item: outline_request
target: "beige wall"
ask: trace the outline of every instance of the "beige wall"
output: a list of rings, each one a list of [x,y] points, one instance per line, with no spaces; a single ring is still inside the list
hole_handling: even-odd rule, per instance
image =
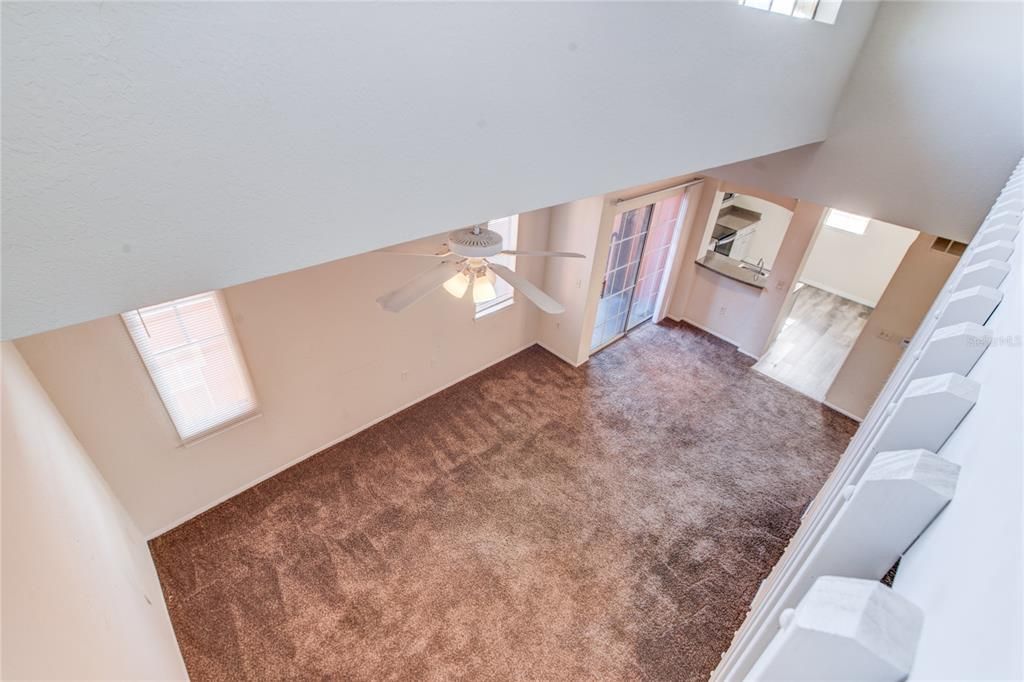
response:
[[[170,624],[157,576],[144,540],[13,345],[2,344],[2,441],[3,449],[2,494],[2,678],[7,679],[185,679],[186,673]]]
[[[696,224],[705,226],[702,231],[692,231],[670,310],[673,319],[682,319],[728,340],[748,355],[759,356],[764,350],[794,281],[802,265],[810,243],[820,222],[824,209],[816,204],[779,197],[750,188],[723,184],[709,179],[696,216]],[[743,284],[693,264],[693,259],[698,258],[717,213],[722,191],[735,191],[776,202],[793,211],[793,216],[763,290]]]
[[[692,233],[696,229],[703,229],[703,225],[696,226],[702,198],[707,194],[714,195],[714,190],[707,187],[708,182],[703,181],[687,189],[681,208],[681,220],[675,240],[670,254],[666,272],[667,277],[655,317],[656,321],[669,317],[674,295],[683,269],[687,250]]]
[[[151,537],[292,463],[537,341],[540,312],[519,295],[513,305],[475,321],[471,300],[454,300],[441,289],[398,315],[380,310],[374,298],[431,265],[429,260],[370,253],[229,288],[224,292],[253,380],[262,416],[183,448],[118,315],[18,340],[17,346],[142,532]],[[548,243],[548,210],[520,215],[519,247],[542,250]],[[543,284],[545,258],[520,257],[516,268],[536,283]],[[401,247],[406,250],[434,249],[443,241],[444,234]]]
[[[712,231],[711,212],[713,207],[719,207],[722,197],[721,180],[709,177],[704,179],[699,197],[693,210],[693,216],[689,220],[690,226],[688,232],[679,236],[682,241],[678,250],[680,254],[677,277],[674,282],[668,307],[668,317],[677,321],[683,318],[693,287],[693,280],[696,276],[697,267],[694,261],[701,257]]]
[[[584,332],[595,273],[601,272],[607,258],[607,245],[601,252],[599,239],[605,202],[603,195],[579,200],[550,208],[550,249],[583,253],[586,259],[551,258],[547,260],[544,278],[545,290],[565,306],[566,312],[558,316],[543,316],[539,323],[539,341],[541,345],[570,364],[579,365],[587,359],[589,332]]]
[[[935,236],[921,233],[911,245],[837,375],[826,396],[826,402],[853,416],[864,418],[903,352],[902,339],[913,335],[958,261],[956,257],[930,249]]]
[[[787,305],[794,280],[810,267],[812,244],[830,244],[832,235],[821,226],[824,207],[707,177],[694,219],[694,226],[683,251],[680,273],[669,308],[672,319],[688,321],[736,345],[740,351],[757,358],[764,352]],[[855,417],[864,416],[902,353],[901,339],[911,337],[955,265],[956,257],[930,249],[934,236],[922,232],[915,237],[893,273],[887,287],[826,396],[827,403]],[[710,232],[724,191],[742,192],[779,203],[795,212],[763,291],[695,265]],[[913,231],[889,225],[893,232],[887,242],[897,254]],[[863,257],[886,269],[892,267],[893,254],[867,253]],[[848,257],[857,250],[847,246]]]
[[[803,270],[800,275],[800,280],[817,287],[871,307],[877,304],[906,252],[917,236],[917,231],[876,220],[869,220],[863,236],[838,229],[823,227],[819,232]]]

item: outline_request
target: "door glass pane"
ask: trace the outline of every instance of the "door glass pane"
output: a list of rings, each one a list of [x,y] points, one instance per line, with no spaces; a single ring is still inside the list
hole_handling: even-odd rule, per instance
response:
[[[592,349],[602,346],[621,335],[625,330],[629,302],[641,264],[643,249],[651,215],[651,206],[616,215],[605,272],[605,276],[591,345]]]
[[[622,241],[641,234],[647,228],[647,213],[648,209],[646,207],[642,209],[637,209],[621,214],[617,218],[618,227],[620,233],[619,240]]]
[[[622,267],[638,259],[638,255],[642,245],[642,235],[639,235],[626,239],[615,246],[614,257],[609,263],[610,269]]]
[[[672,240],[683,201],[683,194],[660,201],[653,206],[642,257],[639,263],[639,271],[625,329],[631,329],[654,316],[665,272]]]

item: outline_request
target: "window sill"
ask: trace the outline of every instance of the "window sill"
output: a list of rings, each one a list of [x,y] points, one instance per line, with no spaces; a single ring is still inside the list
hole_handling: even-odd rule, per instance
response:
[[[492,314],[509,307],[514,304],[514,297],[509,297],[509,298],[497,304],[488,307],[475,313],[474,319],[479,320]]]
[[[199,444],[207,440],[248,422],[252,421],[263,416],[261,411],[257,411],[247,413],[213,428],[190,437],[186,439],[181,440],[179,447],[188,448]]]

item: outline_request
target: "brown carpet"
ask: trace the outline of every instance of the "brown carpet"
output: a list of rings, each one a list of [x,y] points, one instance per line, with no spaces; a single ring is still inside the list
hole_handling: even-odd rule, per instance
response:
[[[175,630],[193,680],[320,678],[355,679],[706,679],[738,627],[758,586],[798,525],[799,515],[826,477],[856,427],[852,421],[750,369],[752,362],[721,341],[687,326],[648,324],[575,370],[535,346],[277,475],[151,542]]]

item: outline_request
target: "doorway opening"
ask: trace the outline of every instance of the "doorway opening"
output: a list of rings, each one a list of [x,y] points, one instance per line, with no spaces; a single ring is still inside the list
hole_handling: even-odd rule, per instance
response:
[[[656,316],[663,297],[670,256],[680,221],[685,195],[681,193],[650,204],[616,214],[591,343],[591,352],[596,351],[622,337],[629,331]]]
[[[826,395],[847,356],[866,324],[907,251],[919,234],[915,230],[833,209],[828,209],[786,303],[776,334],[753,368],[819,401],[825,401]]]

